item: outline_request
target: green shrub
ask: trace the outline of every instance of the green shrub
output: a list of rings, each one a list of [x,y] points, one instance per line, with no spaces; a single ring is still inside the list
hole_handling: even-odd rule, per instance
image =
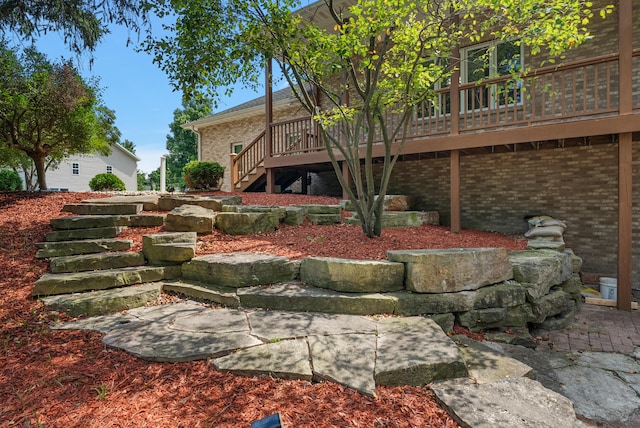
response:
[[[218,188],[224,173],[225,168],[216,162],[191,161],[183,167],[184,179],[188,188],[196,190],[208,190]]]
[[[110,173],[103,173],[95,176],[91,179],[89,183],[89,187],[94,191],[123,191],[127,189],[123,181],[115,175]]]
[[[15,171],[11,170],[0,170],[0,191],[18,191],[22,190],[22,181],[19,174]]]

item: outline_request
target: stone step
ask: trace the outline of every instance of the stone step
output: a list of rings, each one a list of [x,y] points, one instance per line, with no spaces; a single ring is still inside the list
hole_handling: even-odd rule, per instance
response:
[[[81,229],[54,231],[46,234],[46,241],[51,242],[68,241],[72,241],[89,239],[93,240],[98,239],[108,239],[117,237],[124,229],[124,227],[103,227],[101,228]]]
[[[299,274],[299,262],[291,261],[285,257],[259,253],[220,253],[196,257],[181,266],[184,279],[199,281],[217,286],[237,288],[271,284],[292,280]]]
[[[126,251],[131,248],[133,241],[120,239],[97,239],[95,240],[63,241],[55,242],[41,242],[34,244],[39,248],[35,257],[39,259],[54,257],[99,253],[103,252]]]
[[[241,306],[247,308],[258,308],[274,310],[284,310],[298,312],[305,312],[309,311],[338,314],[368,315],[381,314],[394,314],[396,307],[396,299],[390,296],[379,293],[347,293],[308,286],[298,282],[279,283],[268,287],[257,287],[239,288],[237,292]]]
[[[131,220],[129,215],[81,215],[79,216],[70,216],[57,218],[50,220],[50,225],[56,230],[66,230],[89,229],[115,227],[122,227],[130,225]]]
[[[163,291],[168,292],[172,292],[199,301],[211,302],[223,305],[232,308],[237,308],[240,304],[235,288],[219,287],[209,284],[192,281],[165,281]]]
[[[61,211],[66,212],[70,212],[79,215],[122,215],[139,214],[143,209],[143,204],[133,203],[134,204],[116,203],[82,203],[80,204],[66,204]]]
[[[142,266],[98,271],[56,274],[50,273],[44,275],[36,281],[32,292],[32,296],[45,296],[107,289],[148,282],[154,282],[166,279],[174,279],[180,276],[180,266],[164,267],[160,267]]]
[[[123,252],[116,253],[102,253],[86,255],[80,255],[57,257],[50,259],[50,269],[52,273],[65,273],[102,270],[115,269],[128,267],[141,266],[145,264],[145,259],[143,253]]]
[[[97,316],[115,313],[126,310],[144,306],[149,303],[155,301],[159,298],[163,285],[162,281],[119,288],[81,293],[66,294],[41,298],[41,300],[48,309],[64,312],[74,317],[87,316]]]
[[[415,227],[426,225],[439,225],[439,213],[436,211],[430,211],[426,212],[420,211],[384,211],[382,217],[382,228],[392,228]],[[354,212],[352,217],[345,218],[345,223],[350,224],[359,225],[360,221],[357,214]]]
[[[51,220],[50,225],[57,230],[67,230],[88,229],[112,227],[124,227],[128,226],[135,227],[152,227],[164,225],[165,221],[166,215],[162,214],[138,214],[136,215],[86,215],[62,217]]]

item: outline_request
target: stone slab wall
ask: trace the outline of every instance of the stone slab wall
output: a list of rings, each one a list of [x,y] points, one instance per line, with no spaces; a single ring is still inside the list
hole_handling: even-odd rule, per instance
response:
[[[528,229],[524,216],[544,214],[566,222],[568,226],[564,236],[567,247],[574,249],[584,260],[583,271],[615,275],[616,269],[617,225],[617,144],[599,145],[509,153],[468,156],[461,156],[461,227],[512,233],[523,233]],[[389,193],[405,194],[415,197],[415,210],[434,210],[440,212],[441,223],[448,224],[450,216],[449,185],[449,158],[399,162],[394,169]],[[634,185],[633,192],[634,288],[640,290],[640,186]],[[634,141],[633,183],[640,183],[640,141]]]

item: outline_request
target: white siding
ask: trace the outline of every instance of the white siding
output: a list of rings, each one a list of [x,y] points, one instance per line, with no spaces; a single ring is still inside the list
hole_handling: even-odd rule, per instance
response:
[[[91,155],[77,155],[69,157],[62,162],[56,170],[48,170],[46,175],[47,185],[49,189],[65,189],[69,191],[90,191],[89,182],[95,175],[102,173],[106,173],[108,165],[112,166],[113,174],[120,178],[126,184],[126,190],[131,191],[137,190],[137,161],[138,159],[120,147],[113,145],[111,154],[107,156],[97,154]],[[75,176],[72,172],[72,166],[73,162],[79,164],[79,174]]]

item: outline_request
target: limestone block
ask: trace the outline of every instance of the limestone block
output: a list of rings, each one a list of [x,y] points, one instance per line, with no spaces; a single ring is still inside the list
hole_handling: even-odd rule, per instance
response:
[[[570,249],[565,249],[564,252],[569,255],[570,259],[571,259],[572,269],[573,273],[577,273],[581,271],[582,266],[583,262],[582,258],[574,254],[574,252]]]
[[[247,287],[239,289],[237,293],[242,306],[246,308],[260,308],[276,310],[308,312],[317,312],[362,315],[387,314],[394,313],[395,303],[388,293],[383,294],[377,293],[343,293],[332,290],[306,286],[293,282],[289,282],[265,287]]]
[[[468,371],[460,350],[433,320],[421,317],[406,317],[400,318],[384,317],[378,321],[378,345],[375,372],[375,380],[377,385],[412,385],[417,386],[440,380],[468,376]]]
[[[340,214],[319,214],[307,213],[306,216],[312,224],[319,225],[329,225],[341,223],[342,219]]]
[[[139,214],[143,208],[143,204],[131,203],[122,203],[124,204],[112,203],[107,204],[103,203],[83,203],[79,204],[66,204],[61,211],[66,212],[70,212],[79,215],[130,215]]]
[[[399,250],[387,251],[387,258],[391,261],[405,263],[405,285],[408,290],[421,293],[443,293],[477,289],[487,285],[498,283],[513,278],[513,270],[505,248],[478,248],[476,249],[412,250]]]
[[[77,229],[49,232],[46,235],[46,240],[50,242],[57,241],[95,240],[102,239],[108,239],[117,237],[124,229],[124,227],[102,227],[100,228]]]
[[[544,250],[533,251],[531,250],[515,251],[509,254],[509,259],[513,267],[513,272],[514,280],[527,286],[527,292],[530,299],[534,300],[540,298],[548,293],[552,286],[558,285],[571,278],[573,270],[571,259],[568,253],[562,253],[554,251]]]
[[[429,294],[405,292],[388,293],[384,295],[395,299],[395,303],[396,309],[394,313],[398,315],[407,316],[412,316],[428,314],[441,314],[463,312],[473,309],[475,296],[473,292],[469,291],[464,291],[453,293],[437,293]]]
[[[216,219],[216,215],[213,210],[194,205],[181,205],[167,214],[165,222],[165,229],[168,231],[183,232],[210,233],[212,232]]]
[[[557,241],[562,239],[565,228],[558,226],[545,226],[543,227],[539,226],[528,230],[524,235],[530,239],[542,239],[555,240]]]
[[[35,243],[39,249],[36,254],[37,259],[62,256],[78,255],[114,251],[126,251],[130,249],[133,241],[129,240],[106,239],[102,240],[85,240],[73,241],[47,242]]]
[[[311,204],[298,204],[297,207],[302,207],[305,211],[305,215],[314,214],[336,214],[340,215],[342,211],[342,207],[339,205],[333,205]]]
[[[384,211],[407,211],[412,207],[413,203],[413,198],[409,196],[405,195],[385,195],[383,205],[384,203]]]
[[[84,293],[78,293],[47,297],[42,299],[45,306],[52,310],[62,311],[74,317],[85,316],[91,317],[119,312],[125,310],[143,306],[150,302],[154,301],[161,295],[162,283],[154,282],[136,286],[132,286]]]
[[[80,216],[70,216],[57,218],[50,220],[50,225],[57,230],[69,230],[82,229],[103,228],[123,226],[130,226],[130,216],[126,215],[82,215]]]
[[[506,281],[506,282],[481,288],[473,292],[474,294],[474,301],[473,308],[478,309],[496,307],[502,307],[506,308],[518,306],[526,303],[527,296],[525,287],[521,284],[514,281]]]
[[[192,259],[195,255],[196,242],[197,238],[196,232],[175,232],[173,233],[163,233],[147,235],[143,235],[142,241],[143,253],[150,264],[154,265],[173,264],[180,264]]]
[[[506,316],[507,309],[503,308],[488,308],[486,309],[480,309],[469,311],[464,313],[458,314],[458,320],[462,326],[469,328],[472,331],[480,331],[486,328],[490,328],[496,325],[502,324]]]
[[[106,252],[96,254],[55,257],[50,260],[50,269],[52,273],[63,273],[78,272],[100,270],[114,269],[144,265],[144,258],[141,253],[127,252]]]
[[[320,257],[309,257],[302,260],[300,268],[300,278],[302,282],[314,286],[347,292],[382,292],[403,290],[404,267],[403,263],[395,263],[386,261],[368,260],[357,260]]]
[[[249,212],[245,213],[227,212],[219,212],[216,218],[216,228],[229,235],[246,235],[264,231],[271,231],[276,229],[280,222],[279,215],[271,212]]]
[[[304,221],[304,209],[299,207],[285,207],[285,217],[283,222],[288,225],[301,225]]]
[[[258,253],[219,253],[196,257],[182,266],[182,274],[184,278],[214,285],[235,288],[271,284],[293,280],[297,276],[299,269],[299,263],[293,262],[284,257]]]
[[[531,240],[528,240],[527,245],[527,250],[552,250],[562,252],[565,250],[565,242],[561,240],[562,241],[556,241],[544,239],[535,239]]]
[[[574,305],[575,305],[571,296],[560,289],[553,289],[550,293],[531,303],[532,312],[536,318],[535,322],[539,323],[550,317],[566,312],[572,309]]]
[[[139,215],[131,216],[130,227],[148,227],[163,226],[165,221],[166,215],[162,214],[141,214]]]
[[[545,331],[562,330],[569,327],[573,322],[578,311],[578,304],[573,300],[569,306],[568,310],[560,314],[554,315],[556,316],[546,318],[543,322],[539,323],[531,323],[531,330],[543,330]]]
[[[527,220],[530,228],[543,227],[557,226],[563,229],[563,233],[565,229],[566,231],[567,226],[564,222],[553,218],[549,216],[534,216]]]

